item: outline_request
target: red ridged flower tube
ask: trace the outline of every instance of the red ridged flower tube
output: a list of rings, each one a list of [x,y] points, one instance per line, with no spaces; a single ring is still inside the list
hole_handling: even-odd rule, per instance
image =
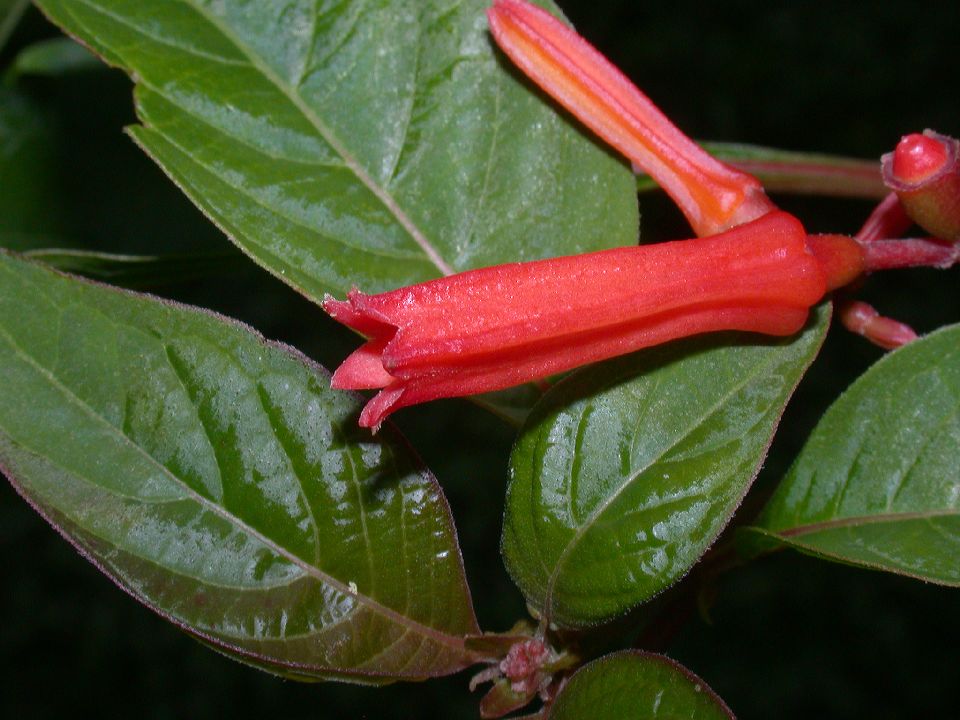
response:
[[[332,387],[342,389],[382,389],[362,410],[360,426],[377,428],[392,411],[420,402],[497,390],[682,337],[713,331],[740,330],[781,336],[796,333],[805,323],[811,306],[861,268],[834,270],[835,261],[824,262],[808,248],[806,231],[794,217],[780,211],[710,237],[607,250],[588,254],[478,269],[373,296],[353,290],[344,302],[327,297],[323,307],[334,318],[366,336],[368,341],[345,360],[332,377]],[[834,244],[824,240],[827,256]]]
[[[936,237],[955,242],[960,240],[960,141],[926,129],[923,134],[911,134],[903,137],[894,152],[883,156],[882,163],[884,181],[896,194],[910,218],[925,230]]]

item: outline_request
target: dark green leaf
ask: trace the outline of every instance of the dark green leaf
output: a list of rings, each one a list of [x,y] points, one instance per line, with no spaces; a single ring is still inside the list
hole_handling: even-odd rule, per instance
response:
[[[33,100],[14,88],[0,85],[0,203],[0,247],[20,250],[57,244],[60,238],[61,225],[57,171],[54,164],[56,138],[50,118]]]
[[[203,279],[226,277],[249,263],[242,254],[227,247],[221,252],[158,256],[128,255],[65,249],[43,249],[24,253],[31,259],[37,260],[63,271],[82,275],[89,278],[128,288],[149,288]]]
[[[709,547],[731,516],[758,471],[787,400],[819,348],[827,326],[830,308],[823,306],[807,329],[795,337],[778,342],[744,334],[701,338],[645,351],[582,371],[555,386],[535,408],[512,453],[503,542],[506,564],[530,604],[556,623],[578,627],[608,619],[657,594],[684,574]]]
[[[636,651],[626,651],[609,655],[589,663],[572,676],[555,701],[548,716],[549,720],[665,720],[731,720],[734,716],[721,699],[698,677],[674,661],[660,655]]]
[[[137,110],[144,123],[130,132],[184,190],[257,262],[315,300],[327,292],[342,293],[356,285],[369,293],[429,279],[449,271],[634,243],[638,213],[631,173],[528,89],[494,52],[484,14],[489,0],[351,0],[322,6],[302,0],[262,3],[149,0],[40,0],[41,7],[57,22],[137,80]]]
[[[758,521],[756,531],[764,533],[760,545],[783,544],[833,560],[890,571],[942,584],[960,586],[960,326],[953,326],[920,339],[885,357],[854,383],[826,413]]]
[[[35,43],[23,49],[17,56],[13,64],[13,71],[20,75],[42,75],[51,76],[62,75],[94,69],[102,69],[103,65],[93,54],[74,41],[67,38],[54,38]]]
[[[470,661],[462,638],[477,631],[448,507],[436,482],[390,428],[375,438],[355,427],[360,404],[353,394],[330,391],[327,373],[287,348],[269,343],[244,326],[207,313],[79,281],[0,254],[0,465],[21,494],[88,558],[138,600],[217,649],[252,664],[296,679],[331,677],[376,683],[450,673]]]
[[[19,21],[25,11],[29,6],[29,0],[0,0],[0,50],[4,47],[6,43]]]

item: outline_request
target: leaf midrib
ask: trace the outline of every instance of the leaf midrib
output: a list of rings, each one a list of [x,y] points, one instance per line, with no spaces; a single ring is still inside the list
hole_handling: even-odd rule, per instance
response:
[[[862,515],[838,518],[776,530],[764,528],[759,528],[763,531],[785,538],[801,537],[835,529],[852,528],[871,525],[887,524],[917,520],[926,520],[944,517],[960,517],[960,511],[953,509],[943,509],[918,512],[904,512],[884,513],[873,515]]]

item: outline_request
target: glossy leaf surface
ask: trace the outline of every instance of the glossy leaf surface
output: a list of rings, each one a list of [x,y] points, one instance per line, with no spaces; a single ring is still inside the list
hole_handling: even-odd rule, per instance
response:
[[[797,336],[780,342],[744,334],[706,337],[649,350],[576,373],[550,391],[532,413],[512,453],[503,542],[506,565],[530,604],[557,623],[577,627],[608,619],[657,594],[682,576],[709,547],[731,516],[758,471],[786,402],[820,345],[827,326],[828,307],[820,307],[815,321]]]
[[[883,358],[851,386],[826,413],[758,521],[758,528],[775,544],[781,543],[830,559],[894,572],[948,585],[960,585],[960,326],[953,326],[920,339]]]
[[[434,478],[416,462],[401,439],[389,429],[375,438],[356,429],[359,404],[351,394],[329,391],[327,373],[285,347],[269,343],[244,326],[207,313],[79,281],[0,254],[0,466],[21,494],[91,561],[137,599],[218,650],[274,672],[301,679],[332,677],[375,683],[450,673],[466,663],[463,636],[477,631],[448,506]]]
[[[264,3],[150,0],[41,0],[40,5],[61,26],[137,79],[137,111],[144,124],[130,130],[136,139],[207,214],[259,263],[314,299],[358,287],[374,293],[467,268],[635,243],[637,222],[635,190],[630,172],[530,91],[494,52],[484,14],[488,0],[355,0],[324,4],[295,0]]]
[[[675,662],[664,656],[636,651],[627,651],[606,656],[590,663],[574,674],[558,696],[548,716],[549,720],[635,720],[730,720],[734,717],[723,701],[698,677]]]

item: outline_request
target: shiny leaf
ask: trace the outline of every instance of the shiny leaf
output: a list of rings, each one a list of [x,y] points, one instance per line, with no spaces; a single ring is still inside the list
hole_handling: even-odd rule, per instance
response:
[[[815,321],[796,337],[778,341],[747,335],[710,336],[653,349],[576,373],[550,391],[532,413],[512,453],[503,542],[506,565],[530,604],[558,624],[581,626],[608,619],[657,594],[682,576],[709,547],[731,516],[758,471],[787,400],[821,344],[830,309],[820,307]]]
[[[358,286],[371,293],[469,268],[634,243],[638,212],[630,171],[545,104],[494,52],[484,14],[489,0],[348,0],[336,4],[289,0],[268,3],[149,0],[40,0],[39,5],[59,24],[137,80],[137,111],[144,124],[131,129],[133,136],[206,213],[259,263],[314,299]]]
[[[589,663],[573,675],[557,697],[547,717],[552,720],[665,720],[731,720],[734,716],[721,699],[698,677],[675,662],[663,656],[636,651],[627,651],[609,655]]]
[[[331,677],[374,683],[451,673],[470,661],[462,637],[477,631],[448,506],[434,478],[413,458],[403,441],[390,429],[375,438],[355,428],[360,404],[352,394],[329,391],[327,373],[286,347],[267,342],[246,327],[208,313],[86,283],[0,253],[0,466],[19,492],[82,553],[135,598],[217,650],[270,671],[300,679]]]
[[[828,559],[889,571],[947,585],[960,586],[960,326],[953,326],[922,338],[885,357],[854,383],[825,414],[758,521],[756,530],[767,538],[759,545],[784,544]]]

